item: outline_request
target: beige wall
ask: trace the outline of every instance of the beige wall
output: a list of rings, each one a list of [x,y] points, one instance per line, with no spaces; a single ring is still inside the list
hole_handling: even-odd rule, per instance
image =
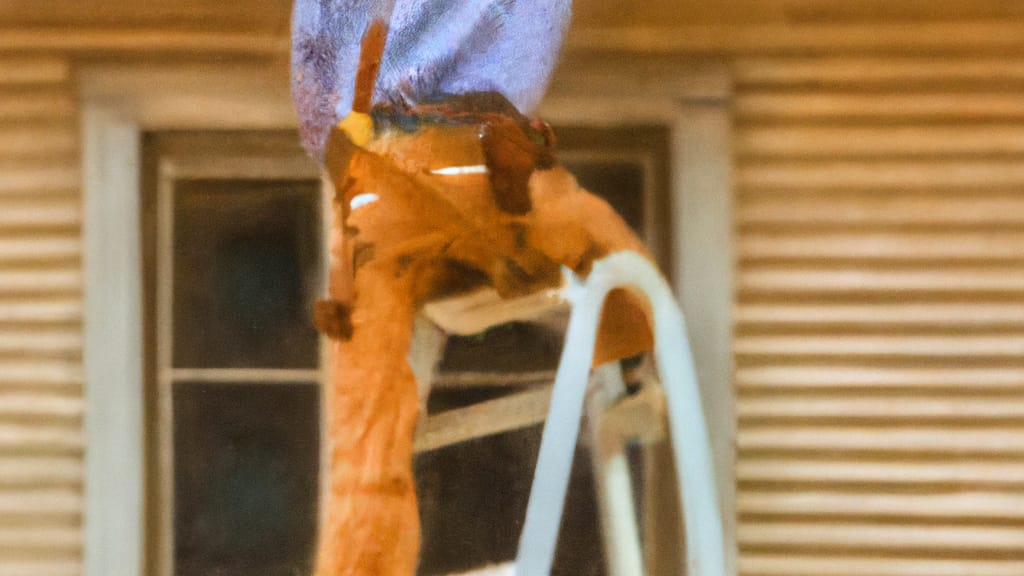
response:
[[[1024,298],[1024,59],[985,57],[783,58],[740,59],[735,63],[737,285],[735,357],[738,424],[739,571],[746,576],[1007,576],[1024,571]]]
[[[0,575],[82,575],[85,536],[83,526],[86,440],[83,425],[85,407],[83,357],[82,182],[79,71],[102,62],[139,65],[148,62],[167,62],[164,54],[141,57],[133,52],[101,54],[85,50],[62,55],[19,50],[6,53],[0,48]],[[250,123],[262,108],[233,111]],[[172,109],[149,111],[157,119],[182,113]],[[198,63],[222,60],[223,53],[213,49],[212,57],[194,60]],[[247,59],[248,70],[268,60],[257,57]],[[284,90],[261,92],[277,102]],[[258,81],[245,87],[260,90]],[[267,122],[281,121],[267,113]],[[117,78],[104,83],[117,87]],[[186,78],[179,87],[189,86]]]
[[[827,17],[833,1],[769,1],[770,25],[761,26],[746,3],[667,26],[665,18],[608,18],[592,4],[569,49],[602,48],[685,57],[710,54],[736,60],[736,331],[740,570],[750,576],[1018,575],[1024,573],[1024,443],[1019,424],[1024,416],[1024,260],[1024,194],[1024,60],[1004,55],[1023,52],[1024,26],[998,2],[911,2],[923,14],[934,4],[946,10],[933,19],[884,12],[884,2]],[[70,21],[37,15],[58,13],[63,1],[41,10],[38,3],[16,0],[0,22],[0,575],[77,575],[81,573],[83,449],[79,136],[74,75],[79,63],[218,59],[283,60],[286,56],[286,1],[247,20],[210,2],[188,0],[188,18],[172,10],[152,16],[123,1],[132,29],[116,14],[80,8]],[[967,4],[989,8],[966,25],[953,20]],[[803,21],[786,20],[785,5],[799,5]],[[923,56],[894,65],[892,56]],[[698,1],[677,9],[707,9]],[[644,28],[614,28],[619,21]],[[811,53],[839,59],[804,59]]]
[[[78,129],[70,68],[66,60],[45,57],[0,58],[0,574],[71,575],[80,573],[83,466],[81,332],[82,319]]]

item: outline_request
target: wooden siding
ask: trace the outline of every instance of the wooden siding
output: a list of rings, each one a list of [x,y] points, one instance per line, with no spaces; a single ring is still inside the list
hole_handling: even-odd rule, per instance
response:
[[[81,573],[83,486],[83,410],[81,358],[81,261],[78,129],[68,63],[59,59],[0,57],[0,575],[71,576]]]
[[[738,419],[739,572],[745,576],[1006,576],[1024,574],[1024,186],[1024,60],[1001,58],[846,58],[750,58],[735,62],[736,239],[735,380]]]
[[[1024,6],[1002,0],[844,0],[574,0],[573,26],[579,29],[637,27],[651,27],[664,30],[683,27],[714,26],[725,28],[779,26],[805,27],[814,25],[869,24],[880,22],[907,24],[962,21],[975,23],[996,22],[1024,17]],[[6,0],[0,4],[0,24],[14,28],[33,26],[60,28],[132,28],[211,29],[284,34],[287,30],[291,0],[182,0],[160,3],[122,0]]]
[[[181,0],[157,3],[128,0],[77,0],[71,3],[64,0],[5,0],[0,6],[0,22],[12,28],[35,27],[51,27],[69,30],[88,28],[114,28],[119,29],[144,28],[170,30],[207,30],[255,32],[283,35],[287,33],[292,0]]]
[[[626,0],[579,1],[568,52],[612,51],[680,57],[772,54],[772,58],[743,58],[736,63],[738,284],[736,380],[740,419],[738,476],[742,573],[751,576],[1017,576],[1024,573],[1022,410],[1024,321],[1023,296],[1024,164],[1024,12],[999,0],[930,0],[837,2],[830,0],[659,0],[643,4]],[[73,68],[59,53],[89,63],[203,62],[287,60],[287,0],[187,0],[160,6],[128,0],[11,0],[0,5],[0,575],[81,575],[82,415],[79,138]],[[872,57],[879,55],[980,54],[976,57]],[[847,54],[841,58],[785,58],[785,54]]]

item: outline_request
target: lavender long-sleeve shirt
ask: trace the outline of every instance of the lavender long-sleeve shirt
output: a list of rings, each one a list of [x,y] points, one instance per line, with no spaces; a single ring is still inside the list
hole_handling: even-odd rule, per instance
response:
[[[429,101],[446,95],[480,91],[499,91],[524,113],[531,111],[543,96],[570,18],[572,0],[296,0],[293,16],[292,89],[301,123],[302,142],[315,158],[322,160],[324,143],[331,126],[350,112],[362,36],[371,20],[382,17],[389,21],[389,33],[373,102],[404,101],[411,103]]]

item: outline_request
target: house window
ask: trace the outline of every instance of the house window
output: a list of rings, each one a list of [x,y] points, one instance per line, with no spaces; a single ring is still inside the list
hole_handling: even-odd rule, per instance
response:
[[[319,172],[297,147],[294,133],[160,134],[145,139],[146,243],[150,392],[149,571],[160,576],[203,574],[302,574],[310,572],[318,513],[320,445],[320,339],[310,325],[310,307],[321,292],[324,260]],[[443,574],[514,558],[541,436],[540,421],[528,427],[419,454],[415,463],[424,535],[421,574]],[[558,128],[561,157],[585,187],[609,200],[650,244],[661,261],[667,261],[662,237],[668,159],[667,130],[650,127],[611,129]],[[428,408],[432,415],[551,383],[560,353],[562,325],[510,323],[476,336],[450,339]],[[572,574],[603,574],[603,561],[587,450],[579,449],[557,563]]]
[[[171,229],[170,247],[159,255],[173,280],[163,285],[168,305],[160,321],[169,336],[159,369],[161,393],[170,400],[172,428],[174,562],[176,574],[289,574],[306,570],[314,535],[319,451],[319,425],[314,415],[319,411],[318,337],[308,321],[309,304],[317,294],[320,244],[317,224],[319,191],[317,180],[194,180],[182,178],[173,183],[173,197],[160,224]]]
[[[618,127],[556,127],[560,161],[576,176],[581,186],[608,201],[645,242],[663,270],[669,275],[672,217],[669,203],[670,173],[670,132],[664,125],[637,125]]]
[[[316,528],[320,441],[320,343],[308,313],[321,285],[320,183],[316,167],[296,151],[287,134],[229,136],[170,134],[146,139],[152,197],[149,213],[152,302],[153,447],[152,486],[154,573],[168,575],[218,574],[228,576],[257,573],[283,576],[310,571]]]

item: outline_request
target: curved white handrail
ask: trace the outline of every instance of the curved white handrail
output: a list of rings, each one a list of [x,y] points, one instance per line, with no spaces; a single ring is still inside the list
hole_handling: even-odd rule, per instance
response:
[[[542,576],[550,573],[578,434],[599,319],[604,301],[611,290],[623,286],[647,297],[653,310],[656,362],[667,400],[669,425],[685,523],[688,576],[724,576],[724,542],[711,452],[693,360],[682,314],[665,280],[648,260],[633,252],[619,252],[596,261],[586,282],[569,295],[574,304],[545,427],[516,564],[516,573],[522,576]]]

